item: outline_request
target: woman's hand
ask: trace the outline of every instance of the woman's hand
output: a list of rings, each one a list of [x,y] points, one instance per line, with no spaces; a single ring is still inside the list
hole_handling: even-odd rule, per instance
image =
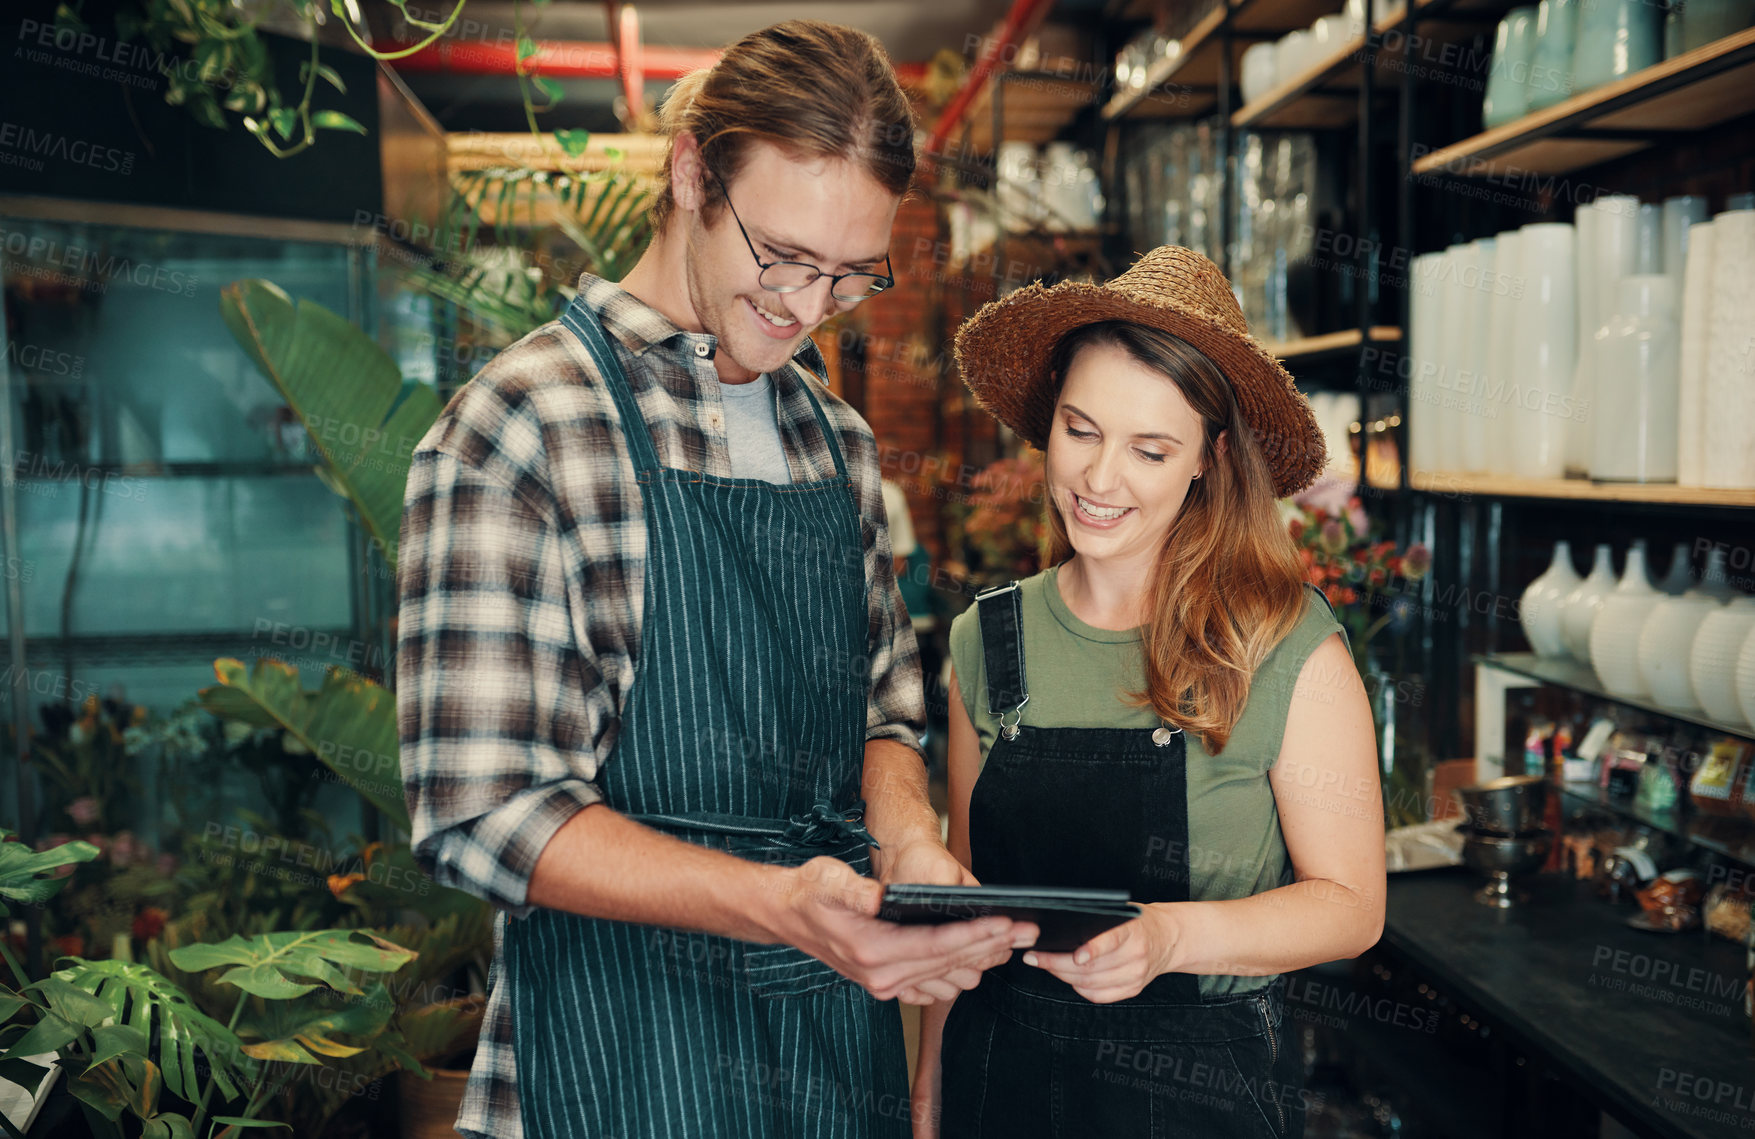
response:
[[[1171,969],[1182,933],[1173,904],[1159,903],[1144,906],[1142,916],[1098,935],[1072,953],[1026,952],[1024,963],[1044,969],[1073,987],[1077,993],[1093,1003],[1110,1003],[1135,997],[1153,979]]]

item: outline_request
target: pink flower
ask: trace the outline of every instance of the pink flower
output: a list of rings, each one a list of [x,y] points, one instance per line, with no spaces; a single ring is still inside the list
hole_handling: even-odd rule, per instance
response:
[[[72,818],[74,822],[82,826],[90,825],[97,820],[97,805],[95,799],[90,796],[82,796],[71,801],[66,808],[67,814]]]
[[[1409,579],[1416,580],[1422,577],[1430,570],[1432,563],[1432,556],[1430,551],[1424,544],[1416,543],[1410,546],[1403,559],[1403,569]]]
[[[1331,552],[1339,552],[1345,545],[1345,531],[1338,520],[1330,519],[1323,524],[1321,532],[1321,543]]]

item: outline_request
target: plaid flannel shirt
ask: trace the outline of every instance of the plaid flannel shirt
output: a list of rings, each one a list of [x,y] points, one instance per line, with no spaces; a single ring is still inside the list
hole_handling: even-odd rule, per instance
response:
[[[611,756],[634,675],[642,617],[647,542],[642,497],[614,403],[583,345],[558,321],[542,326],[495,357],[450,402],[413,452],[400,538],[397,692],[401,761],[416,860],[438,882],[483,897],[499,908],[486,1014],[457,1129],[482,1139],[519,1139],[521,1134],[508,995],[501,980],[500,945],[507,916],[528,914],[527,881],[543,847],[563,823],[602,795],[594,779]],[[614,283],[585,274],[579,295],[607,332],[665,466],[731,476],[712,335],[687,332]],[[895,582],[874,435],[857,412],[818,383],[815,391],[845,457],[860,512],[869,618],[867,646],[870,668],[866,738],[893,738],[918,751],[925,720],[917,643]],[[790,367],[772,374],[779,396],[779,424],[794,481],[835,478],[834,462],[802,388],[804,372],[823,374],[823,359],[807,337]]]

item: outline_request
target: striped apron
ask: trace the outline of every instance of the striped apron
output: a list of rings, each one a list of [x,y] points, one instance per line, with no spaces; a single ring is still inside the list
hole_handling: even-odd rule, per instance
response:
[[[748,859],[791,866],[828,854],[870,874],[861,786],[868,686],[866,592],[860,522],[842,452],[814,394],[805,389],[836,464],[836,478],[785,485],[663,467],[618,360],[594,317],[576,302],[562,318],[591,353],[616,404],[643,498],[648,541],[643,623],[635,673],[616,744],[598,780],[610,807],[677,837]],[[530,1139],[637,1136],[658,1139],[861,1139],[910,1133],[900,1012],[797,949],[539,909],[506,923],[503,953],[512,1006],[515,1059],[524,1132]]]

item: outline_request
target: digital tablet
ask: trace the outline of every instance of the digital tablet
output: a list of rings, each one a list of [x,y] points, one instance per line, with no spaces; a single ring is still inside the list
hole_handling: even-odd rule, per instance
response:
[[[887,886],[878,917],[901,924],[940,924],[997,915],[1035,923],[1041,931],[1034,948],[1049,952],[1070,952],[1102,932],[1140,916],[1140,908],[1129,900],[1128,891],[1059,887],[992,886],[960,887],[905,884]]]

